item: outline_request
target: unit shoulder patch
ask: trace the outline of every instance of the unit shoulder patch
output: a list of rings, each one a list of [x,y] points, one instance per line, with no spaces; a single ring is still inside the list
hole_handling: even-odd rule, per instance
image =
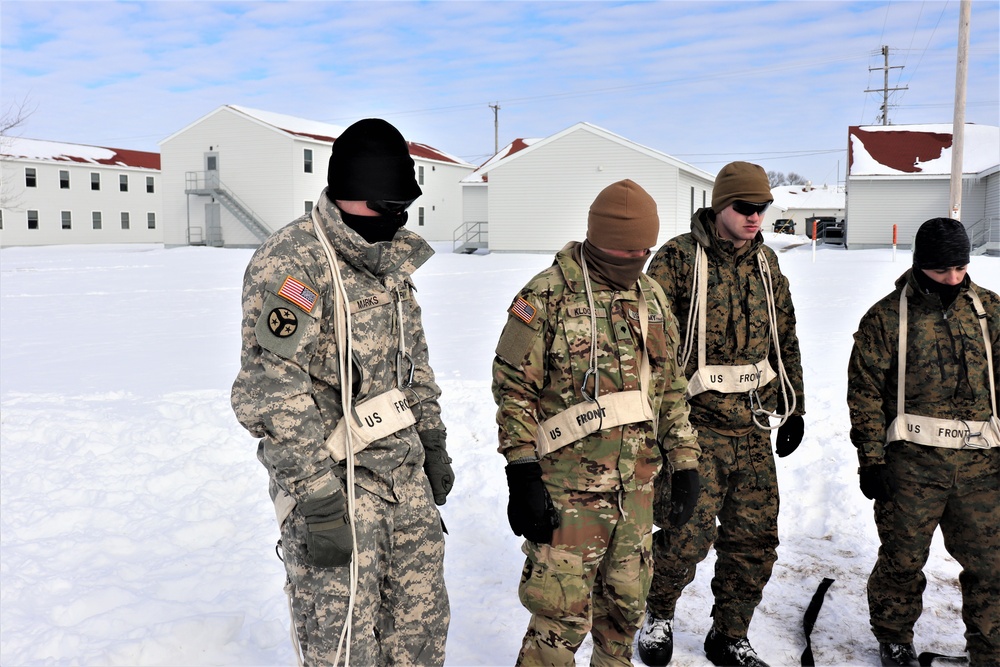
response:
[[[289,301],[299,307],[309,315],[315,306],[318,299],[317,292],[300,281],[289,275],[285,279],[277,293],[277,295]]]

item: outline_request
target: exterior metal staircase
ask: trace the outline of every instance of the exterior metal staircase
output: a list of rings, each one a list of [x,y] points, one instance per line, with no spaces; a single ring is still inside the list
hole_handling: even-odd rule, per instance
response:
[[[256,237],[258,241],[263,242],[272,232],[257,214],[233,192],[222,183],[217,177],[207,178],[206,172],[185,172],[185,194],[190,195],[212,196],[218,201]]]
[[[972,256],[981,255],[1000,255],[1000,218],[983,218],[965,227],[971,242],[971,252]]]
[[[453,234],[453,252],[460,253],[470,254],[479,249],[484,249],[488,248],[488,223],[484,221],[480,222],[467,222],[458,227]]]

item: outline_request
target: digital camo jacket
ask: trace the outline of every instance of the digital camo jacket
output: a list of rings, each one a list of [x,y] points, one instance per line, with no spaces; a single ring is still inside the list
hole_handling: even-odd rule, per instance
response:
[[[982,331],[968,291],[970,286],[976,290],[985,308],[995,371],[1000,357],[1000,297],[994,292],[975,285],[967,276],[960,294],[946,311],[939,296],[923,292],[908,269],[896,282],[895,290],[872,306],[860,322],[849,364],[847,397],[852,425],[851,440],[865,464],[883,461],[887,428],[896,416],[900,290],[908,286],[912,290],[908,298],[908,343],[906,353],[906,412],[934,418],[988,420],[991,414],[989,382],[997,383],[997,378],[989,378]]]
[[[697,244],[703,247],[708,259],[706,354],[706,365],[740,365],[758,363],[767,357],[776,371],[778,366],[771,338],[763,280],[757,265],[757,255],[761,252],[768,261],[772,277],[781,357],[796,397],[795,414],[805,414],[801,359],[796,331],[796,321],[788,280],[782,273],[775,252],[765,245],[760,234],[739,249],[717,235],[710,208],[702,208],[692,216],[691,232],[673,238],[661,247],[650,262],[647,273],[662,286],[671,308],[681,327],[687,327]],[[709,428],[723,434],[740,435],[755,429],[747,395],[706,391],[690,398],[692,424],[696,429]],[[759,393],[764,407],[771,411],[784,409],[777,381],[772,381]],[[690,378],[697,369],[697,334],[692,343],[695,350],[684,369],[685,377]]]
[[[244,276],[241,369],[232,389],[232,404],[239,420],[254,436],[262,438],[257,455],[279,486],[299,501],[312,493],[312,482],[336,467],[323,443],[342,416],[340,375],[333,317],[333,278],[326,255],[313,230],[313,219],[307,214],[272,235],[255,253]],[[405,393],[418,422],[376,442],[356,455],[357,485],[394,503],[394,487],[421,471],[425,454],[417,433],[442,428],[438,401],[440,392],[428,362],[428,352],[411,274],[434,253],[421,237],[402,228],[393,241],[369,245],[342,222],[339,212],[324,192],[316,206],[317,216],[336,252],[352,313],[353,361],[353,395],[355,403],[397,387],[398,373],[409,377],[409,364],[396,368],[400,326],[404,328],[405,351],[412,359],[412,385]],[[402,322],[397,313],[396,300],[402,301]]]
[[[553,265],[533,278],[514,300],[493,364],[493,395],[498,406],[499,450],[510,461],[536,454],[536,436],[541,422],[584,400],[581,391],[591,358],[591,320],[582,271],[578,259],[579,243],[571,243],[557,254]],[[545,456],[540,462],[546,479],[556,480],[562,488],[586,491],[634,490],[648,485],[661,467],[661,447],[675,468],[696,468],[699,452],[696,435],[689,425],[685,378],[680,375],[675,359],[678,328],[660,289],[644,275],[639,278],[649,308],[647,343],[652,374],[649,396],[655,420],[601,430]],[[641,340],[637,290],[619,291],[592,282],[596,320],[600,395],[639,389]],[[514,313],[519,301],[529,304],[532,317]]]

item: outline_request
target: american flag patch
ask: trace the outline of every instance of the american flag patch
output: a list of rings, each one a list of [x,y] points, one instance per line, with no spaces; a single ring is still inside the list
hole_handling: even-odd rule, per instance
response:
[[[318,294],[308,287],[290,276],[287,276],[277,294],[295,304],[308,313],[314,308]]]
[[[519,296],[509,310],[511,313],[527,324],[530,324],[533,320],[536,314],[536,308],[532,306],[529,302]]]

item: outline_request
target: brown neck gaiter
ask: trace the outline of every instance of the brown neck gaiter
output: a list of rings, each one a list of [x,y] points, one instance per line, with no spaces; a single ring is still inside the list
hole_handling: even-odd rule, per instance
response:
[[[643,256],[635,258],[624,258],[610,255],[586,240],[580,245],[580,251],[586,262],[591,279],[620,291],[632,289],[635,285],[649,257],[649,251]]]

